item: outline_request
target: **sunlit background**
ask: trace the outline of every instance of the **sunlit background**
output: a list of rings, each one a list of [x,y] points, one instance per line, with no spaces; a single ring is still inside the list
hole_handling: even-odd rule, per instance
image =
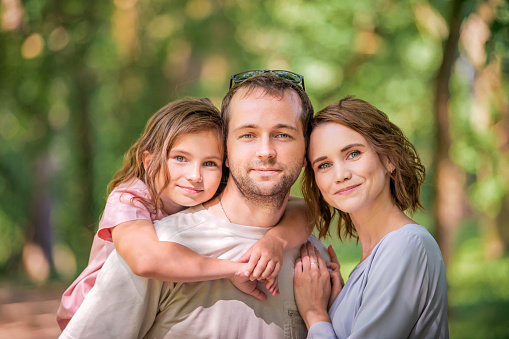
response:
[[[121,166],[123,154],[140,134],[147,119],[169,101],[186,96],[210,97],[218,107],[228,88],[230,74],[251,69],[287,69],[305,76],[306,89],[317,110],[349,93],[370,102],[391,116],[417,147],[429,173],[422,191],[426,211],[414,216],[436,236],[446,262],[449,286],[450,338],[509,338],[509,87],[509,2],[502,0],[343,0],[339,1],[229,0],[87,0],[2,0],[0,38],[0,338],[55,338],[59,333],[54,318],[59,295],[87,264],[91,242],[105,203],[107,183]],[[361,256],[355,242],[344,244],[325,238],[325,243],[334,243],[346,277]],[[300,196],[298,184],[291,191]]]

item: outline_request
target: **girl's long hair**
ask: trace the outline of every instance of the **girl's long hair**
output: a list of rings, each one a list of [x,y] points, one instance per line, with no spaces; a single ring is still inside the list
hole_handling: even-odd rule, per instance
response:
[[[172,102],[163,107],[149,119],[141,136],[130,148],[125,155],[123,166],[115,175],[107,187],[108,196],[113,189],[123,183],[132,184],[134,178],[144,182],[148,189],[151,199],[136,198],[154,212],[162,207],[160,198],[162,192],[169,183],[169,175],[167,165],[169,153],[175,142],[182,134],[195,133],[206,131],[216,132],[222,148],[223,142],[223,132],[222,123],[219,112],[208,98],[201,99],[183,99]],[[165,181],[163,186],[157,190],[155,185],[156,179],[161,171],[164,175]],[[146,169],[143,164],[143,154],[148,151],[152,156]],[[223,179],[225,174],[223,170]]]

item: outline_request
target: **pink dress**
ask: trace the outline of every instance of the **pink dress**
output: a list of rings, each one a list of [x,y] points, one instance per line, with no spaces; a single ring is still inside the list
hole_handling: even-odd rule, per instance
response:
[[[148,220],[152,222],[155,220],[159,220],[167,216],[165,212],[161,210],[151,214],[150,209],[138,200],[131,198],[140,197],[151,199],[146,185],[140,180],[134,179],[131,185],[125,183],[120,185],[113,190],[108,197],[102,217],[99,223],[99,229],[93,240],[88,266],[84,270],[63,294],[61,303],[57,312],[57,322],[62,330],[66,327],[68,323],[77,310],[92,287],[94,286],[97,275],[107,258],[114,248],[111,235],[111,229],[116,226],[124,222],[136,220]]]

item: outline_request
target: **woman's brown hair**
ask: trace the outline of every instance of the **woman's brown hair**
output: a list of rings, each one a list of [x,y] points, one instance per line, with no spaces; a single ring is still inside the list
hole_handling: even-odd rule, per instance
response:
[[[409,211],[413,213],[417,210],[423,208],[420,201],[420,188],[426,177],[425,168],[422,164],[415,148],[405,136],[399,127],[391,122],[386,114],[367,102],[352,96],[348,96],[331,104],[317,113],[312,122],[312,130],[317,126],[328,123],[334,123],[342,125],[359,133],[371,144],[380,159],[386,157],[395,168],[390,175],[390,189],[393,202],[403,211]],[[348,213],[338,210],[327,203],[316,185],[314,172],[311,166],[306,166],[302,184],[302,193],[311,212],[321,238],[330,235],[330,225],[335,216],[338,216],[337,228],[339,239],[343,236],[357,238],[356,230]]]
[[[137,198],[153,211],[161,208],[160,194],[169,183],[169,173],[166,165],[170,150],[181,135],[189,133],[196,133],[204,131],[213,131],[217,134],[221,147],[223,143],[222,121],[218,110],[208,98],[201,99],[183,99],[172,102],[163,107],[149,119],[141,136],[130,148],[125,155],[123,166],[114,176],[107,188],[108,195],[116,187],[123,183],[130,183],[136,178],[144,182],[147,187],[151,197],[149,201],[141,198]],[[165,180],[163,187],[157,190],[155,184],[156,178],[162,170]],[[143,164],[143,154],[147,151],[152,156],[146,169]],[[225,174],[223,170],[223,179]]]

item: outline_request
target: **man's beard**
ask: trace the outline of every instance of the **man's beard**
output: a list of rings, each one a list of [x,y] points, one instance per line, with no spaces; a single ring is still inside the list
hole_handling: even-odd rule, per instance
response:
[[[284,173],[280,180],[267,187],[263,186],[263,181],[259,182],[253,181],[245,167],[241,168],[233,166],[230,161],[230,174],[238,189],[250,204],[255,204],[266,207],[280,208],[285,200],[292,186],[299,176],[302,168],[303,160],[293,162],[287,166],[279,165],[273,158],[269,160],[248,164],[247,168],[269,167],[273,167],[277,165],[277,169]]]

